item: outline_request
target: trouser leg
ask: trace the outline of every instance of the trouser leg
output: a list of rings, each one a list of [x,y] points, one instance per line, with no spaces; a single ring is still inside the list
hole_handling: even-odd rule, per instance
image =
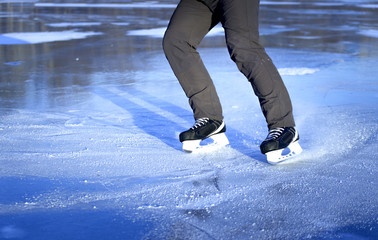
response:
[[[259,99],[260,105],[267,122],[269,129],[280,127],[286,127],[295,126],[292,110],[292,106],[290,98],[286,88],[274,64],[258,41],[259,36],[258,25],[259,0],[220,0],[220,6],[222,13],[222,24],[225,30],[227,46],[232,59],[237,65],[239,69],[247,78],[251,82],[254,92]]]
[[[189,100],[189,103],[193,111],[195,119],[206,117],[217,120],[222,120],[223,118],[221,105],[212,80],[203,63],[196,49],[198,45],[211,28],[216,25],[219,21],[206,5],[201,2],[194,0],[182,0],[178,5],[173,15],[169,24],[163,40],[163,46],[165,54],[172,68],[172,69]]]

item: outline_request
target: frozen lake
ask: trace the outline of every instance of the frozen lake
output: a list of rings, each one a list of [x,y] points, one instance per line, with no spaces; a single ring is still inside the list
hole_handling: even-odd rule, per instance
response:
[[[0,1],[0,239],[260,239],[378,239],[378,183],[377,178],[378,120],[378,5],[377,1],[353,0],[261,1],[260,24],[261,41],[276,64],[292,97],[295,116],[304,152],[294,160],[277,166],[268,165],[258,146],[267,134],[266,125],[251,87],[228,56],[221,26],[216,26],[200,45],[199,51],[216,85],[223,107],[230,147],[212,153],[188,154],[183,152],[177,135],[194,123],[186,98],[165,59],[161,46],[162,35],[178,1],[173,0],[147,1],[24,0]]]

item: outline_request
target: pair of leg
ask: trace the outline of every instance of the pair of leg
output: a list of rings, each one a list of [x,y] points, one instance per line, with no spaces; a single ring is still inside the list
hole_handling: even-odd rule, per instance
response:
[[[258,20],[259,0],[214,0],[212,7],[197,0],[181,0],[172,17],[164,37],[163,44],[165,54],[190,103],[195,119],[206,117],[210,119],[222,121],[223,117],[221,105],[212,80],[203,63],[196,49],[200,42],[211,29],[220,22],[224,28],[227,46],[231,58],[252,85],[255,94],[258,98],[269,129],[280,127],[294,127],[295,123],[293,118],[291,101],[285,86],[276,68],[262,46],[259,43]]]

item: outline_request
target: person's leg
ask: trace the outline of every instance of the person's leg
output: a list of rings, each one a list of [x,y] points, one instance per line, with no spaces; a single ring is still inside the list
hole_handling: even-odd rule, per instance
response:
[[[290,98],[286,88],[274,64],[258,41],[259,37],[258,24],[259,0],[221,0],[220,7],[222,10],[222,23],[225,30],[227,46],[232,59],[237,65],[239,69],[247,78],[251,82],[254,92],[259,99],[262,110],[267,122],[269,129],[280,127],[294,127],[295,125],[292,110],[292,106]]]
[[[182,0],[177,7],[173,15],[169,24],[163,40],[163,46],[165,54],[171,66],[173,71],[180,83],[186,95],[189,99],[189,103],[193,111],[195,120],[205,117],[216,120],[223,120],[222,108],[212,80],[203,63],[196,49],[203,38],[210,30],[214,26],[219,22],[215,17],[211,10],[203,3],[195,0]]]

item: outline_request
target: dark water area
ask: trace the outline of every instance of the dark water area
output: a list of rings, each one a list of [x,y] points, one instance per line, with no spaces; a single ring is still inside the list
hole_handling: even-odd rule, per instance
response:
[[[62,31],[69,30],[102,33],[83,39],[76,39],[68,41],[57,41],[33,44],[25,43],[9,40],[10,44],[0,45],[0,71],[1,97],[4,107],[12,107],[36,100],[24,98],[31,89],[44,89],[51,92],[60,87],[69,87],[74,85],[89,86],[99,82],[88,79],[88,74],[95,72],[121,72],[128,73],[145,67],[144,59],[146,52],[161,51],[161,38],[152,38],[148,36],[129,36],[125,33],[131,30],[159,28],[166,27],[177,1],[156,1],[152,3],[165,4],[160,7],[149,8],[149,1],[141,6],[132,7],[114,6],[99,7],[95,4],[104,3],[116,4],[112,1],[86,1],[87,7],[81,7],[66,5],[66,1],[30,1],[26,2],[0,3],[0,33]],[[357,57],[376,57],[378,53],[377,46],[377,19],[378,9],[376,5],[369,5],[370,1],[359,2],[347,1],[321,1],[270,2],[261,1],[260,25],[261,41],[266,48],[304,49],[314,51],[352,54]],[[225,47],[224,36],[206,37],[200,47]],[[116,3],[129,4],[140,3],[140,1],[116,1]],[[49,6],[43,3],[54,3],[63,5]],[[119,80],[127,84],[132,80]],[[65,26],[58,23],[75,23]],[[96,23],[94,24],[75,25],[79,23]],[[70,1],[70,3],[80,3],[80,1]],[[112,83],[104,79],[103,83]]]

